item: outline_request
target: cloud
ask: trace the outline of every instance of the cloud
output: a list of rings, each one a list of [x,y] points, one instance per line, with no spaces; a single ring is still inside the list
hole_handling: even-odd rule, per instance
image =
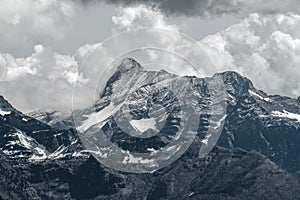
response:
[[[232,25],[225,30],[213,35],[208,36],[198,43],[205,49],[217,66],[219,70],[234,70],[250,78],[258,88],[263,90],[271,94],[278,94],[296,97],[300,95],[300,81],[299,83],[300,72],[300,16],[293,14],[279,14],[267,16],[257,14],[253,14],[243,20],[238,24]]]
[[[82,52],[84,49],[88,49],[87,45],[83,47],[76,52],[76,56],[63,55],[53,52],[51,48],[44,47],[41,45],[36,45],[34,48],[35,53],[25,58],[16,58],[10,54],[0,54],[0,69],[4,69],[2,71],[0,82],[0,94],[3,95],[14,103],[16,107],[24,111],[31,111],[36,109],[45,110],[50,108],[58,110],[67,110],[71,108],[73,84],[77,81],[83,84],[88,81],[80,73],[77,79],[77,75],[79,62],[82,62],[83,57]],[[87,50],[83,52],[88,52]]]
[[[288,0],[284,1],[276,0],[269,1],[255,0],[250,1],[248,0],[228,0],[224,1],[214,0],[190,0],[186,1],[178,0],[142,0],[144,1],[136,0],[100,0],[101,2],[105,2],[109,4],[115,4],[123,6],[134,6],[142,4],[150,5],[159,9],[163,12],[167,14],[172,14],[192,16],[219,15],[231,13],[242,15],[247,15],[254,12],[267,14],[282,13],[293,12],[298,13],[300,10],[300,6],[297,0]],[[96,0],[80,0],[85,3],[96,2]]]
[[[100,73],[106,71],[104,63],[109,63],[121,52],[129,47],[138,47],[141,43],[146,45],[154,41],[157,46],[167,44],[167,49],[181,52],[181,56],[187,57],[192,60],[199,60],[195,49],[180,45],[182,40],[179,33],[179,26],[167,23],[165,16],[160,10],[143,5],[137,5],[119,10],[112,18],[112,31],[116,33],[146,26],[152,26],[170,29],[179,34],[156,34],[140,35],[136,37],[121,38],[121,40],[111,45],[102,43],[88,44],[82,46],[70,55],[59,53],[52,48],[42,45],[35,45],[33,53],[26,57],[17,57],[10,54],[0,54],[0,93],[10,100],[15,106],[23,111],[42,110],[53,109],[63,111],[69,111],[72,107],[72,95],[74,83],[78,77],[76,100],[77,109],[93,103],[93,99],[84,98],[94,93]],[[217,71],[235,70],[250,78],[258,88],[272,94],[280,94],[290,96],[299,96],[300,90],[299,80],[300,72],[299,68],[300,64],[300,16],[294,13],[268,15],[254,14],[220,32],[209,36],[198,42],[215,64],[217,69],[210,71],[209,67],[203,68],[203,73],[211,74]],[[186,72],[187,68],[173,56],[162,52],[148,51],[150,61],[156,60],[174,68],[178,66],[178,71]],[[12,24],[17,24],[22,21],[22,17],[11,17],[10,20]],[[90,60],[84,60],[92,51],[95,56]],[[89,67],[80,69],[82,63]],[[77,74],[79,67],[81,73]]]
[[[19,57],[24,57],[33,53],[33,46],[40,44],[47,46],[51,46],[53,50],[63,53],[68,54],[74,53],[75,50],[81,46],[88,43],[96,43],[103,40],[111,34],[111,16],[113,15],[114,7],[106,4],[98,3],[91,6],[83,6],[79,1],[65,0],[0,0],[0,52],[4,53],[9,53]]]
[[[152,27],[165,28],[170,29],[177,30],[177,27],[175,25],[171,25],[167,24],[164,18],[164,16],[159,10],[152,8],[152,9],[144,5],[138,5],[140,6],[128,7],[124,8],[121,12],[119,12],[115,15],[112,17],[113,27],[113,32],[118,32],[131,30],[137,28],[148,27]]]
[[[0,24],[1,36],[0,40],[3,45],[11,45],[7,42],[13,42],[13,38],[23,42],[29,42],[35,37],[41,37],[41,36],[57,40],[61,40],[72,24],[72,20],[75,14],[74,11],[74,2],[67,0],[60,1],[52,0],[26,0],[20,1],[2,0],[0,3]]]
[[[11,25],[10,29],[12,30],[16,28],[18,25],[23,27],[24,29],[27,25],[27,29],[30,27],[33,30],[28,30],[32,33],[35,32],[38,34],[46,34],[52,37],[60,38],[62,36],[59,34],[55,34],[67,28],[75,15],[74,11],[75,5],[73,1],[65,0],[60,1],[52,0],[25,0],[16,2],[15,0],[1,0],[0,5],[0,16],[1,26]]]

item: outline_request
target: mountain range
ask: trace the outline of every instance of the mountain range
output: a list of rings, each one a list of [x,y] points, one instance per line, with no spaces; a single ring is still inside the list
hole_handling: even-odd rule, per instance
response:
[[[230,71],[216,74],[212,77],[202,78],[187,76],[179,76],[163,71],[147,71],[133,59],[129,58],[122,61],[108,81],[94,106],[90,108],[76,111],[72,116],[65,116],[56,111],[50,112],[36,112],[25,114],[14,108],[4,97],[0,96],[0,189],[0,198],[5,199],[201,199],[297,199],[300,195],[300,99],[267,94],[255,88],[251,81],[237,73]],[[179,159],[167,166],[149,173],[136,174],[118,171],[101,164],[89,151],[81,140],[80,132],[89,130],[97,125],[116,146],[130,152],[149,153],[163,148],[174,139],[174,135],[181,130],[181,124],[188,124],[185,118],[188,114],[181,111],[180,100],[190,105],[193,110],[201,110],[196,136],[190,146]],[[218,104],[226,103],[225,119],[222,125],[212,118],[209,108],[212,103],[208,85],[216,77],[220,77],[224,84],[225,98],[216,100]],[[202,157],[198,154],[209,141],[205,134],[212,127],[216,130],[223,128],[216,147],[208,154]],[[188,89],[176,95],[168,87],[176,84]],[[152,135],[148,138],[134,137],[139,131]],[[89,120],[96,112],[98,121]],[[124,113],[131,113],[132,119],[126,119]],[[126,130],[130,131],[133,135],[126,134]],[[142,119],[149,119],[143,124]],[[158,103],[159,107],[151,108]]]

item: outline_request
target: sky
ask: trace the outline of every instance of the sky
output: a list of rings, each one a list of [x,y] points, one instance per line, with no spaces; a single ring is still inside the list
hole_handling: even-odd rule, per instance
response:
[[[24,112],[53,110],[68,111],[72,108],[72,102],[73,90],[75,81],[81,97],[77,97],[81,106],[92,103],[86,98],[79,99],[94,91],[94,87],[99,77],[95,75],[92,67],[80,68],[91,53],[96,49],[101,57],[101,62],[108,62],[116,54],[117,50],[113,52],[104,44],[111,36],[133,30],[137,28],[154,27],[171,30],[186,35],[198,44],[201,49],[211,59],[215,66],[213,70],[203,67],[203,72],[208,74],[230,70],[236,71],[252,80],[256,87],[270,94],[278,94],[293,97],[300,97],[300,31],[300,4],[295,0],[280,1],[256,0],[251,1],[245,0],[193,0],[189,1],[173,0],[146,0],[142,1],[130,0],[121,1],[112,0],[0,0],[0,94],[6,98],[17,108]],[[168,37],[167,42],[176,44],[178,37]],[[105,71],[105,66],[97,66],[97,72]],[[195,53],[190,51],[182,54],[192,57]],[[122,43],[130,47],[131,39]],[[182,67],[178,70],[183,73],[187,70]],[[137,38],[147,44],[144,37]],[[157,41],[165,42],[162,36]],[[172,46],[175,51],[180,47]]]

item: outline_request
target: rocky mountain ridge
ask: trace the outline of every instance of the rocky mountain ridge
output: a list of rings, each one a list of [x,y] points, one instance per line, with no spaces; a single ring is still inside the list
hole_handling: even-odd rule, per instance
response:
[[[300,195],[299,179],[296,175],[299,169],[298,141],[300,136],[298,116],[300,112],[296,99],[276,95],[270,96],[255,88],[250,80],[234,72],[225,72],[217,74],[224,81],[226,93],[225,100],[227,104],[225,124],[218,145],[226,147],[216,147],[207,155],[199,158],[199,151],[206,141],[203,133],[210,127],[219,127],[219,123],[213,122],[207,125],[208,115],[201,115],[197,137],[186,152],[177,160],[171,164],[152,173],[136,174],[121,172],[105,167],[86,151],[80,140],[76,127],[62,125],[72,123],[70,117],[60,119],[60,115],[53,113],[33,115],[28,116],[16,110],[1,96],[0,101],[0,148],[5,154],[5,165],[1,173],[12,166],[15,172],[29,189],[30,193],[34,198],[48,199],[234,199],[297,199]],[[94,107],[78,112],[81,117],[79,127],[88,129],[95,124],[89,123],[83,126],[92,112],[99,113],[105,109],[110,108],[111,101],[122,102],[125,91],[127,100],[124,107],[120,106],[115,113],[129,111],[133,115],[132,122],[122,128],[134,127],[133,132],[138,130],[149,131],[162,127],[162,134],[150,141],[136,140],[118,127],[120,121],[109,112],[101,122],[104,131],[115,144],[129,151],[148,152],[152,148],[157,150],[172,140],[172,134],[180,129],[179,125],[182,119],[178,98],[166,89],[170,85],[162,84],[165,80],[175,80],[182,84],[189,84],[195,91],[192,95],[199,97],[195,108],[205,108],[210,102],[208,97],[209,93],[206,82],[209,78],[200,79],[196,77],[178,77],[165,71],[153,72],[147,72],[134,59],[126,59],[109,80]],[[156,116],[165,116],[161,127],[159,122],[147,121],[146,125],[141,126],[140,120],[144,118],[156,120]],[[155,113],[150,107],[159,102],[166,110],[160,109]],[[6,193],[16,192],[14,188],[6,188]],[[30,199],[31,197],[16,196],[16,199]],[[137,86],[136,90],[125,90]],[[13,184],[14,180],[4,179]],[[3,199],[10,197],[5,195]],[[39,120],[32,118],[36,116]],[[138,79],[128,79],[134,77]]]

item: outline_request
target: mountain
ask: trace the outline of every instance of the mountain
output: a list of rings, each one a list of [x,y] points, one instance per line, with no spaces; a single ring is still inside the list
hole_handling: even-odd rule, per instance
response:
[[[297,143],[299,130],[298,116],[300,107],[296,99],[278,96],[270,96],[256,89],[250,80],[234,72],[220,73],[208,78],[180,77],[165,71],[147,71],[133,59],[125,59],[116,69],[99,95],[99,99],[93,107],[74,113],[77,129],[71,125],[74,119],[55,112],[37,112],[26,115],[16,110],[1,96],[0,101],[0,148],[20,180],[30,186],[41,199],[236,199],[297,199],[300,195],[299,178],[296,174],[299,169],[297,163],[291,161],[299,159]],[[105,166],[88,153],[79,137],[80,133],[100,128],[113,144],[129,152],[151,153],[165,147],[176,138],[176,133],[182,131],[182,125],[191,125],[187,119],[195,111],[201,111],[199,117],[200,125],[195,129],[197,134],[190,146],[179,159],[167,166],[149,173],[141,174],[121,172]],[[199,151],[204,150],[214,136],[210,129],[217,130],[222,127],[222,116],[226,116],[223,131],[218,144],[225,147],[216,147],[207,155],[199,157]],[[226,99],[216,98],[212,102],[209,89],[218,90],[218,84],[209,85],[220,78],[225,82]],[[226,102],[228,106],[225,113],[213,113],[217,118],[212,117],[209,107],[214,104],[221,105]],[[140,132],[147,134],[148,138],[141,137]],[[163,152],[162,157],[166,156],[168,152]],[[285,171],[282,167],[295,174]],[[188,110],[181,105],[187,105]]]
[[[221,137],[218,142],[218,145],[226,147],[239,147],[248,150],[255,150],[263,154],[280,166],[294,173],[299,173],[300,167],[300,145],[298,145],[300,142],[300,106],[297,102],[297,99],[275,95],[269,95],[255,88],[249,79],[245,78],[234,72],[226,72],[222,74],[224,82],[227,88],[228,98],[228,113]]]
[[[21,176],[28,179],[43,199],[141,199],[223,199],[289,199],[297,199],[300,194],[299,179],[292,175],[281,169],[268,159],[257,152],[248,152],[238,149],[230,149],[216,148],[208,155],[203,158],[199,158],[194,154],[199,154],[196,144],[178,160],[167,167],[150,174],[134,174],[115,171],[104,167],[97,160],[92,157],[86,160],[73,160],[67,159],[44,162],[32,163],[30,167],[31,175],[22,173]]]
[[[256,152],[246,152],[239,149],[231,149],[215,148],[210,154],[203,159],[196,160],[192,158],[187,153],[178,161],[164,169],[155,178],[155,184],[150,191],[149,199],[237,199],[298,199],[296,188],[291,191],[289,186],[294,184],[298,185],[299,181],[294,179],[294,177],[288,174],[262,155]]]
[[[50,126],[22,113],[14,108],[0,95],[0,148],[10,159],[28,159],[33,161],[42,160],[49,158],[55,158],[63,156],[71,156],[73,155],[78,156],[81,148],[78,135],[74,129],[69,129],[59,130]]]
[[[176,149],[176,156],[185,151],[195,135],[202,139],[201,150],[208,152],[212,146],[206,144],[218,137],[212,133],[220,129],[225,113],[221,109],[212,114],[211,109],[212,104],[216,107],[221,107],[225,100],[218,96],[212,100],[210,97],[210,89],[217,91],[220,85],[216,82],[217,77],[201,79],[196,77],[184,77],[171,74],[163,70],[157,71],[147,71],[138,63],[134,60],[129,58],[123,60],[114,73],[108,80],[106,85],[99,96],[99,99],[94,106],[74,114],[74,119],[77,125],[77,130],[84,136],[89,134],[89,138],[81,141],[91,140],[85,146],[96,143],[103,140],[96,138],[101,134],[98,132],[100,128],[110,141],[118,146],[113,150],[108,147],[108,151],[113,151],[114,160],[124,166],[117,165],[122,169],[128,168],[127,164],[121,160],[125,157],[133,157],[130,153],[117,150],[118,148],[128,152],[132,152],[142,154],[142,158],[141,165],[135,167],[149,172],[155,170],[156,166],[165,163],[175,152],[171,149]],[[150,155],[154,152],[160,163],[151,163],[152,168],[142,164],[148,160],[153,160]],[[202,121],[201,127],[198,127],[198,120]],[[102,147],[97,145],[91,148],[97,149]]]
[[[296,99],[274,95],[269,95],[255,88],[252,82],[248,79],[235,72],[230,71],[216,74],[212,78],[180,77],[162,70],[158,71],[146,71],[134,59],[124,59],[108,81],[95,106],[81,112],[77,115],[84,118],[75,119],[79,125],[78,130],[83,132],[94,126],[99,125],[112,140],[125,150],[136,151],[146,153],[153,149],[157,150],[168,143],[173,133],[180,130],[180,119],[185,118],[180,113],[180,106],[189,104],[194,112],[201,111],[198,135],[206,143],[207,130],[220,128],[219,118],[215,119],[210,112],[211,104],[222,105],[222,98],[211,103],[210,89],[218,92],[218,88],[209,88],[208,84],[221,78],[224,84],[225,96],[227,106],[225,122],[221,136],[217,144],[224,147],[231,148],[238,147],[249,151],[255,150],[266,156],[280,166],[293,173],[300,173],[300,153],[300,130],[300,106]],[[146,129],[150,135],[155,128],[152,123],[159,127],[161,123],[165,123],[157,135],[146,140],[142,140],[125,133],[126,131],[136,136],[138,129]],[[158,112],[151,111],[151,107],[158,104],[167,109],[166,113],[161,107],[155,108]],[[172,90],[176,87],[186,88],[175,94]],[[143,118],[155,120],[143,124]],[[98,121],[92,120],[95,116]]]
[[[4,154],[0,152],[0,199],[21,199],[19,200],[26,199],[36,199],[34,200],[40,199],[36,191],[33,187],[31,187],[29,183],[24,180],[21,179],[18,175],[11,163],[7,160]]]
[[[51,111],[43,112],[39,111],[35,111],[33,112],[27,113],[27,115],[44,123],[49,125],[53,128],[61,130],[64,129],[70,129],[74,127],[74,124],[71,117],[70,118],[70,114],[66,113],[62,113],[57,111]]]

